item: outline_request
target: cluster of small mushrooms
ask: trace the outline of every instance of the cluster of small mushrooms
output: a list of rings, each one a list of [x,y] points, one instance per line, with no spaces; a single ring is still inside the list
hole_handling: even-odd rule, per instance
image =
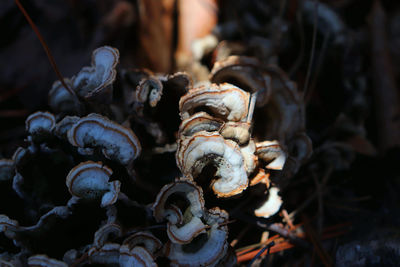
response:
[[[102,264],[108,266],[155,266],[168,263],[173,266],[234,266],[236,257],[228,242],[229,214],[222,204],[212,208],[207,202],[210,194],[215,197],[213,204],[222,199],[237,199],[253,187],[262,188],[251,215],[268,219],[278,212],[282,203],[279,193],[279,182],[293,175],[310,154],[311,144],[304,131],[304,109],[295,85],[277,67],[262,67],[255,59],[236,56],[229,56],[215,63],[208,80],[194,85],[186,73],[176,73],[172,75],[156,75],[147,70],[127,69],[116,72],[119,56],[118,49],[105,46],[95,50],[92,55],[92,64],[64,82],[56,81],[49,93],[49,104],[54,112],[35,112],[26,119],[27,146],[18,148],[11,159],[0,159],[0,181],[3,206],[13,201],[13,207],[1,207],[5,214],[0,215],[1,246],[8,248],[0,256],[0,266],[81,266]],[[158,167],[155,161],[166,159],[172,155],[179,169]]]

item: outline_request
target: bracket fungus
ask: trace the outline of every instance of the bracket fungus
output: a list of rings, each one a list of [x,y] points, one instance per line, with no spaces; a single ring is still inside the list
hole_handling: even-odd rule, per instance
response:
[[[227,240],[228,232],[228,227],[224,224],[228,219],[228,213],[217,208],[214,208],[207,211],[206,218],[206,222],[209,227],[206,233],[200,235],[194,240],[191,243],[183,245],[178,243],[168,242],[166,246],[166,255],[171,261],[171,266],[218,266],[218,263],[223,259],[227,252],[228,248]]]
[[[127,246],[122,245],[120,248],[119,266],[124,267],[136,266],[141,267],[156,267],[157,265],[154,258],[145,248],[141,247],[138,246],[131,249]]]
[[[35,255],[28,258],[28,265],[31,267],[67,267],[68,265],[64,262],[54,259],[47,257],[49,256],[43,255]]]
[[[83,67],[79,73],[71,79],[74,89],[80,97],[87,99],[91,99],[99,97],[106,99],[109,99],[112,95],[112,84],[116,77],[116,66],[119,61],[119,52],[117,49],[107,46],[103,46],[93,51],[92,56],[92,66],[88,67]]]
[[[148,102],[151,107],[155,107],[160,100],[162,95],[163,89],[163,85],[157,78],[153,77],[148,77],[150,78],[144,79],[142,80],[137,87],[136,92],[136,98],[139,102],[144,103],[148,101]]]
[[[37,112],[27,117],[28,147],[18,148],[11,160],[0,159],[0,182],[12,192],[4,196],[29,211],[22,216],[12,214],[0,215],[0,232],[12,243],[10,257],[21,257],[21,261],[32,266],[102,265],[109,266],[156,266],[169,260],[172,266],[233,266],[236,256],[228,242],[228,213],[220,208],[232,211],[232,207],[239,202],[260,204],[264,199],[254,198],[264,193],[266,200],[259,208],[247,207],[255,216],[268,218],[277,213],[282,203],[274,175],[280,174],[293,161],[297,169],[312,148],[304,129],[304,112],[300,97],[294,84],[277,71],[269,70],[257,60],[245,57],[230,57],[214,64],[209,81],[202,81],[203,85],[193,88],[191,78],[185,72],[171,75],[155,74],[146,70],[123,70],[113,94],[113,84],[117,77],[116,66],[119,60],[119,51],[104,45],[93,52],[91,66],[85,67],[75,76],[64,81],[75,93],[69,91],[58,81],[54,83],[49,93],[49,104],[56,114]],[[64,233],[70,233],[69,224],[75,227],[79,224],[83,212],[96,219],[90,220],[90,231],[79,231],[85,238],[77,242],[69,240],[61,248],[49,249],[56,241],[50,240],[42,250],[43,241],[36,240],[55,232],[61,236],[60,243]],[[138,130],[145,152],[134,170],[133,163],[142,152],[142,145],[132,129]],[[183,177],[171,182],[180,170]],[[253,187],[243,194],[249,184]],[[59,260],[63,254],[64,263]],[[250,195],[251,201],[245,200]]]
[[[104,207],[112,204],[116,202],[119,194],[121,184],[118,180],[109,182],[109,178],[112,174],[112,170],[105,166],[100,162],[87,161],[80,164],[73,168],[69,173],[66,179],[66,184],[71,194],[79,198],[90,199],[101,199],[101,205]]]
[[[103,116],[93,113],[92,113],[76,122],[68,132],[68,140],[72,145],[83,148],[89,147],[94,148],[98,147],[102,149],[103,154],[107,158],[115,160],[125,165],[132,163],[132,161],[138,157],[141,151],[141,146],[138,139],[132,130],[116,123]]]
[[[267,199],[262,205],[262,206],[255,210],[254,213],[257,217],[261,217],[268,218],[277,213],[280,209],[282,204],[282,200],[280,196],[278,195],[279,191],[280,190],[276,187],[271,187],[269,190],[269,194]]]
[[[154,267],[158,265],[155,262],[155,255],[156,251],[160,250],[162,246],[162,242],[148,232],[139,232],[132,235],[125,239],[120,249],[120,256],[119,260],[120,266],[133,266]]]
[[[62,120],[57,123],[54,129],[54,134],[58,137],[63,139],[68,140],[67,136],[68,130],[70,130],[72,127],[80,118],[76,116],[65,116]]]
[[[181,122],[178,133],[179,136],[190,136],[200,131],[206,131],[208,132],[219,131],[222,126],[224,122],[222,120],[214,118],[205,112],[198,112],[186,119]]]
[[[201,220],[204,210],[204,201],[202,191],[202,189],[189,180],[185,179],[175,181],[174,183],[165,185],[160,191],[153,205],[153,214],[157,222],[160,222],[164,220],[168,220],[167,234],[172,241],[176,243],[183,244],[190,242],[194,238],[205,231],[205,226]],[[182,201],[187,202],[188,206],[186,209],[179,211],[179,206],[177,212],[177,206],[172,203],[169,203],[169,198],[173,195],[177,195],[185,199]],[[183,221],[179,218],[184,213]],[[188,215],[187,211],[190,211],[190,215]]]
[[[54,116],[54,115],[49,112],[41,112],[39,111],[34,113],[29,116],[28,117],[25,122],[26,131],[31,135],[36,137],[37,136],[47,135],[51,133],[56,124],[56,120]]]
[[[278,141],[274,140],[275,141],[265,141],[258,143],[256,143],[256,151],[255,153],[259,158],[268,163],[266,166],[267,169],[276,170],[282,170],[284,166],[287,157],[285,152],[284,151],[281,147]]]
[[[48,94],[48,101],[49,105],[52,109],[54,111],[58,113],[73,114],[80,113],[82,107],[80,106],[82,105],[76,95],[74,95],[62,85],[60,80],[54,82],[51,89]],[[64,79],[65,84],[71,88],[73,88],[72,81],[68,78]]]
[[[211,185],[214,192],[218,197],[228,197],[236,195],[240,193],[247,188],[248,182],[243,156],[238,145],[234,142],[230,140],[225,140],[219,133],[215,132],[207,133],[209,132],[200,131],[189,138],[185,138],[179,142],[178,148],[176,156],[178,166],[184,174],[195,179],[202,171],[207,164],[213,164],[216,168],[215,177],[219,178],[211,181]]]
[[[225,138],[227,139],[231,139],[238,143],[240,145],[246,144],[250,139],[250,123],[246,122],[226,122],[222,127],[220,130],[221,135]]]
[[[114,238],[114,239],[119,237],[122,233],[121,228],[120,226],[114,223],[107,223],[98,229],[95,233],[93,245],[98,248],[100,248],[107,243],[109,239]]]
[[[257,106],[265,105],[268,101],[271,94],[271,79],[267,73],[264,73],[260,67],[259,61],[254,58],[234,55],[215,62],[210,74],[210,81],[214,83],[219,83],[226,82],[231,83],[243,89],[246,89],[252,93],[258,92],[257,102]]]
[[[250,94],[233,85],[226,83],[221,84],[212,84],[209,86],[203,86],[189,90],[179,101],[179,107],[182,119],[186,119],[195,113],[197,109],[204,107],[209,110],[213,114],[209,114],[218,118],[222,118],[231,121],[239,121],[243,120],[247,117],[250,98]]]

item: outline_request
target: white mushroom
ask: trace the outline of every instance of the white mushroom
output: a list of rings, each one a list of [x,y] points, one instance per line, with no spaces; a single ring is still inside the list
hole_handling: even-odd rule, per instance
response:
[[[39,111],[32,114],[26,119],[25,124],[26,130],[29,134],[33,136],[45,134],[50,134],[55,126],[56,122],[54,115],[48,112],[41,112]]]
[[[261,159],[268,163],[266,166],[267,169],[278,170],[282,170],[284,166],[287,157],[285,152],[281,147],[278,141],[274,140],[275,141],[267,141],[261,142],[256,144],[256,155]]]
[[[109,182],[109,178],[112,174],[112,170],[105,166],[100,162],[87,161],[80,164],[73,168],[69,173],[66,179],[66,183],[70,193],[74,196],[85,199],[101,199],[101,206],[106,206],[111,205],[117,201],[121,183],[117,180]]]
[[[28,265],[31,267],[68,267],[68,265],[64,262],[54,259],[50,258],[46,255],[35,255],[28,258]]]
[[[269,190],[269,194],[268,198],[261,207],[260,207],[254,211],[254,213],[257,217],[261,217],[268,218],[277,213],[279,210],[282,204],[282,200],[278,193],[279,193],[279,189],[276,187],[271,187]]]
[[[88,67],[83,67],[81,71],[74,77],[72,79],[73,87],[79,96],[89,99],[95,97],[101,97],[106,96],[108,99],[112,94],[112,84],[116,77],[116,70],[115,68],[119,61],[119,51],[116,49],[108,46],[104,46],[97,49],[93,51],[92,56],[92,66]]]
[[[219,177],[219,179],[212,179],[211,184],[214,193],[219,197],[229,197],[240,193],[247,188],[248,180],[243,156],[238,145],[234,142],[230,140],[226,140],[218,133],[214,132],[210,133],[202,131],[195,134],[189,138],[185,138],[180,141],[176,156],[178,166],[184,174],[195,179],[202,171],[204,167],[211,164],[216,167],[215,177]]]
[[[76,122],[68,132],[68,139],[71,144],[78,147],[89,147],[94,148],[98,147],[102,148],[103,153],[107,158],[119,161],[126,166],[133,161],[141,153],[141,146],[138,139],[131,129],[122,126],[100,115],[92,113]]]
[[[244,120],[247,116],[249,105],[250,94],[233,85],[226,83],[218,85],[213,83],[209,86],[203,86],[198,88],[190,89],[187,94],[181,97],[179,103],[179,107],[182,119],[186,119],[195,113],[197,109],[206,108],[210,112],[212,116],[225,119],[231,121],[239,121]]]

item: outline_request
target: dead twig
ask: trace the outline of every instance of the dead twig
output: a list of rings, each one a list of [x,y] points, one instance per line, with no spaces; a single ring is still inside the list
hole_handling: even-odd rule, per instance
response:
[[[75,92],[65,83],[64,79],[59,70],[49,48],[43,38],[39,30],[26,11],[22,5],[19,0],[15,0],[15,2],[20,10],[21,11],[40,41],[44,50],[58,78],[64,87],[65,88],[69,91],[71,95],[75,96]]]

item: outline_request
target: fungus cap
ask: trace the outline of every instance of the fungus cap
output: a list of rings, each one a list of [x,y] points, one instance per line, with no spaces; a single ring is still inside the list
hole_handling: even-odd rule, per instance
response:
[[[95,233],[93,245],[98,248],[100,248],[108,242],[110,238],[116,238],[120,236],[122,232],[120,226],[114,223],[107,223],[98,229]]]
[[[151,107],[155,107],[160,100],[163,92],[163,85],[156,77],[152,76],[153,77],[146,78],[140,81],[140,82],[136,89],[136,99],[142,103],[148,102]]]
[[[109,178],[112,174],[112,170],[105,166],[100,162],[87,161],[75,166],[69,173],[66,179],[66,183],[70,193],[78,198],[91,199],[101,199],[101,206],[106,206],[111,205],[117,201],[118,196],[120,189],[120,181],[116,180],[109,183]]]
[[[143,232],[138,232],[134,234],[129,236],[123,241],[122,245],[126,245],[130,249],[131,249],[139,245],[143,246],[145,248],[150,252],[154,254],[157,251],[161,249],[162,245],[161,241],[152,234],[148,232],[145,232],[141,231]]]
[[[203,86],[189,90],[184,96],[182,96],[179,102],[179,108],[182,119],[186,119],[190,116],[194,114],[196,109],[203,107],[209,109],[214,117],[222,118],[229,121],[240,121],[246,119],[248,113],[250,94],[233,85],[226,83],[218,85],[216,84],[212,84],[208,86]]]
[[[181,244],[188,243],[199,234],[204,232],[205,226],[202,221],[201,218],[204,212],[204,201],[201,188],[195,185],[192,181],[185,179],[175,181],[174,183],[165,185],[160,191],[153,206],[153,215],[157,221],[161,221],[164,219],[168,219],[167,234],[172,242]],[[187,209],[190,211],[191,215],[188,220],[179,223],[179,217],[177,214],[185,213],[187,211],[176,211],[176,206],[172,203],[166,206],[169,197],[174,194],[182,195],[189,203],[189,207]]]
[[[210,76],[210,81],[214,83],[230,82],[243,89],[247,88],[251,93],[258,92],[257,102],[257,106],[261,106],[267,103],[271,93],[271,78],[263,71],[260,63],[257,59],[249,57],[233,55],[214,63]]]
[[[105,95],[111,95],[111,88],[110,88],[116,77],[116,66],[119,61],[119,52],[117,49],[107,46],[103,46],[93,51],[92,56],[92,66],[88,67],[83,67],[81,71],[74,77],[72,79],[73,87],[80,97],[89,98]]]
[[[255,210],[254,213],[257,217],[261,217],[268,218],[277,213],[281,207],[282,203],[282,200],[278,193],[279,193],[279,189],[276,187],[271,187],[269,190],[269,195],[267,199],[262,206]]]
[[[116,160],[125,165],[127,165],[139,156],[141,149],[140,142],[132,130],[116,123],[103,116],[93,113],[92,113],[76,122],[68,132],[68,139],[71,144],[78,147],[100,147],[106,158]]]
[[[142,267],[157,267],[157,265],[153,256],[147,249],[143,248],[144,247],[137,246],[131,249],[126,245],[122,245],[120,248],[119,266],[124,267],[129,267],[133,266]]]
[[[267,162],[269,162],[266,166],[267,169],[278,170],[282,170],[284,166],[287,157],[286,153],[281,147],[278,141],[274,140],[275,141],[265,141],[258,143],[256,143],[256,155],[261,159]]]
[[[219,261],[224,258],[227,252],[228,246],[227,242],[226,242],[228,234],[228,228],[225,224],[228,219],[228,213],[218,208],[214,208],[207,211],[206,221],[210,228],[203,238],[205,238],[202,243],[194,242],[190,244],[184,245],[169,242],[166,246],[166,255],[171,261],[171,266],[217,266]],[[184,246],[191,246],[191,252],[184,248]]]
[[[64,262],[54,259],[50,258],[46,255],[35,255],[28,258],[28,265],[31,267],[68,267],[68,265]]]
[[[186,119],[181,122],[178,133],[179,136],[190,136],[200,131],[205,131],[210,132],[215,131],[219,131],[219,130],[223,124],[223,121],[219,119],[215,118],[211,116],[205,112],[198,112]]]
[[[60,80],[56,80],[53,84],[48,94],[48,102],[53,111],[57,112],[74,113],[74,114],[79,113],[81,104],[76,96],[71,94],[71,92],[64,87]],[[64,81],[69,88],[73,88],[71,80],[66,78]]]
[[[56,124],[56,121],[54,115],[49,112],[43,112],[39,111],[34,113],[29,116],[28,117],[25,122],[26,131],[31,135],[36,135],[45,133],[47,134],[51,133]]]
[[[176,156],[178,166],[185,175],[191,176],[195,179],[202,171],[205,166],[212,163],[217,169],[215,176],[220,178],[211,182],[212,188],[215,194],[219,197],[228,197],[239,194],[248,187],[248,179],[243,156],[238,145],[234,142],[230,140],[225,140],[219,133],[215,132],[210,133],[201,131],[188,138],[182,138],[179,144]]]

